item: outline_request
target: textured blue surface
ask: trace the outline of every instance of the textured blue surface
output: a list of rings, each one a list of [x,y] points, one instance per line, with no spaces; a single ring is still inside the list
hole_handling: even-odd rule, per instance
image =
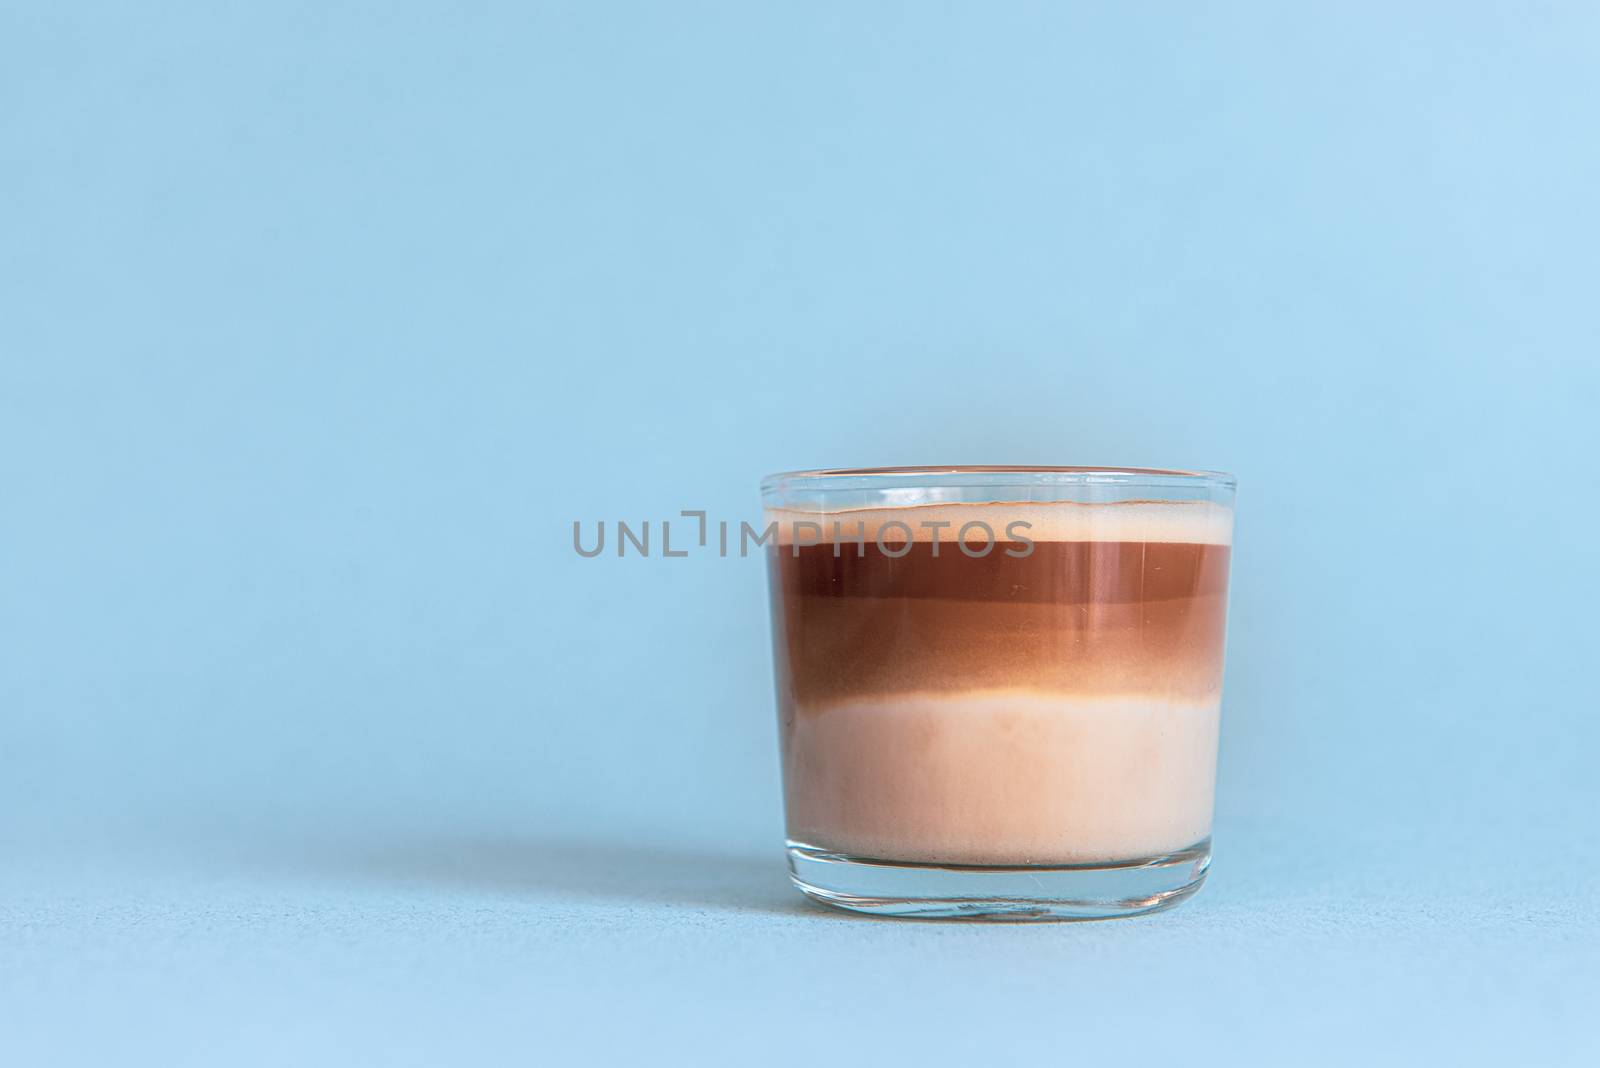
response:
[[[255,831],[232,843],[190,833],[182,850],[101,845],[84,855],[32,851],[8,860],[4,890],[6,1048],[15,1063],[75,1063],[130,1058],[165,1064],[356,1062],[399,1064],[498,1060],[814,1064],[820,1058],[1002,1062],[1125,1055],[1136,1063],[1381,1062],[1593,1064],[1595,863],[1529,850],[1504,867],[1478,847],[1446,850],[1433,838],[1323,840],[1324,856],[1304,856],[1309,841],[1266,825],[1242,825],[1225,834],[1212,882],[1182,908],[1143,919],[1086,924],[974,925],[859,919],[805,904],[787,887],[776,853],[490,835],[301,831],[289,839]]]
[[[1344,5],[1317,13],[1257,3],[1094,11],[1058,5],[176,4],[26,4],[0,8],[0,1061],[350,1063],[626,1054],[815,1063],[843,1049],[984,1061],[989,1040],[1019,1059],[1132,1049],[1169,1063],[1250,1059],[1595,1062],[1595,1039],[1576,1015],[1597,1000],[1596,507],[1600,143],[1592,135],[1600,22],[1592,5]],[[1171,914],[1115,925],[977,928],[867,922],[814,911],[784,888],[764,583],[759,560],[577,558],[572,520],[754,517],[759,475],[809,465],[947,462],[1204,465],[1241,476],[1214,878],[1197,899]]]

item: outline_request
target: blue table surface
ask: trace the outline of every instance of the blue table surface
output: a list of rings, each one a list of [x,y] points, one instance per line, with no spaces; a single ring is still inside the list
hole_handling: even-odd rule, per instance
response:
[[[1308,851],[1304,834],[1266,820],[1221,827],[1211,882],[1184,907],[1141,919],[1089,924],[960,924],[862,919],[821,909],[791,891],[776,849],[413,831],[341,833],[331,828],[15,836],[0,884],[0,1063],[439,1063],[512,1059],[556,1063],[814,1063],[828,1059],[987,1063],[1113,1057],[1164,1063],[1405,1061],[1592,1065],[1599,1050],[1592,1026],[1600,957],[1595,851],[1526,836],[1518,864],[1467,837],[1450,845],[1435,830],[1356,836]]]

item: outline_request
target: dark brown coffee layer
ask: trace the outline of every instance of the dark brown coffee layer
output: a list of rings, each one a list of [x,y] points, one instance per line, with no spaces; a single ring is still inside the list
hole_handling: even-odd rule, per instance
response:
[[[981,558],[968,557],[955,544],[920,542],[895,547],[896,558],[869,543],[861,556],[854,545],[782,546],[769,550],[780,702],[787,708],[897,693],[1022,688],[1081,695],[1142,693],[1174,698],[1207,698],[1220,691],[1229,547],[1217,544],[1115,541],[1038,541],[1023,558],[1006,553],[1026,546],[1002,542]]]

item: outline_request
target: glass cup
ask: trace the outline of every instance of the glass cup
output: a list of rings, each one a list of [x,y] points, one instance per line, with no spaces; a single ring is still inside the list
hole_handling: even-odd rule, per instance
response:
[[[1055,467],[828,469],[772,475],[763,484],[790,870],[798,889],[825,904],[879,915],[1021,919],[1101,918],[1148,912],[1175,904],[1199,889],[1209,865],[1235,480],[1215,472]]]

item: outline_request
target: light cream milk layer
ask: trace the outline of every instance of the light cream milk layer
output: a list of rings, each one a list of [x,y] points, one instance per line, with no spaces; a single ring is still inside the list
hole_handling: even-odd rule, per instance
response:
[[[1210,835],[1220,704],[1134,696],[1074,697],[1019,690],[995,690],[952,695],[899,695],[795,712],[785,754],[789,836],[808,845],[875,859],[966,864],[1078,864],[1150,857],[1187,847]]]
[[[809,512],[769,508],[765,513],[767,521],[776,525],[776,541],[781,545],[826,543],[859,537],[887,542],[920,541],[956,542],[963,525],[982,522],[1002,541],[1025,537],[1036,542],[1145,542],[1231,545],[1233,516],[1232,508],[1206,501],[1133,501],[1100,503],[1048,502],[941,503],[893,507]],[[975,528],[968,537],[981,542],[982,530]]]

